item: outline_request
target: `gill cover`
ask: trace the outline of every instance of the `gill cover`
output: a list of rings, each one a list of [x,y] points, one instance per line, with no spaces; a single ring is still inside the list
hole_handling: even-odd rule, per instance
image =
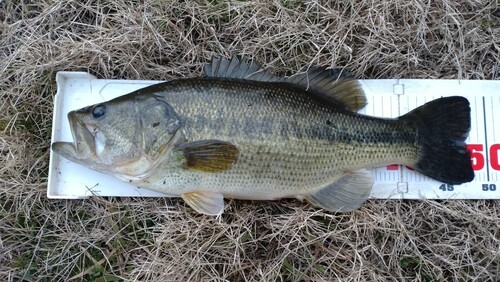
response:
[[[138,96],[137,102],[140,120],[140,124],[143,138],[143,149],[145,154],[154,160],[165,151],[167,145],[181,125],[181,121],[180,118],[171,105],[166,102],[159,96],[152,96],[144,97]]]

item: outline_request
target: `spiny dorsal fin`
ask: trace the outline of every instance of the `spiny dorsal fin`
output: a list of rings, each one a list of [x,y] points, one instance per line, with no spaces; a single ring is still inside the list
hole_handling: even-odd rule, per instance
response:
[[[266,70],[264,70],[261,66],[254,62],[249,62],[242,58],[238,58],[237,56],[233,56],[230,60],[225,58],[213,57],[210,63],[204,66],[204,72],[207,77],[217,77],[228,78],[243,79],[259,81],[270,82],[281,81],[285,79],[276,76],[270,72]]]
[[[342,69],[333,69],[329,70],[322,67],[315,67],[304,73],[288,78],[287,81],[296,84],[300,85],[317,93],[342,104],[350,111],[356,112],[366,106],[367,100],[361,86],[357,80],[353,78],[351,74],[347,71]]]
[[[346,107],[346,109],[355,112],[363,108],[367,103],[366,97],[359,82],[353,78],[349,72],[343,69],[338,68],[329,70],[322,67],[314,67],[304,73],[288,78],[279,77],[264,69],[255,62],[248,62],[247,60],[234,56],[230,59],[213,57],[211,63],[204,65],[204,72],[207,77],[216,77],[240,79],[268,82],[285,82],[299,85],[310,91],[320,95],[338,104],[339,102]]]

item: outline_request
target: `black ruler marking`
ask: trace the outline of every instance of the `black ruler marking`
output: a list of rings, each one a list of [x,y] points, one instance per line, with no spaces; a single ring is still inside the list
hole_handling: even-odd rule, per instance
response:
[[[483,113],[484,127],[485,145],[486,167],[487,176],[487,180],[488,182],[490,181],[489,168],[489,158],[487,133],[486,114],[485,98],[483,95],[482,99],[483,105]]]

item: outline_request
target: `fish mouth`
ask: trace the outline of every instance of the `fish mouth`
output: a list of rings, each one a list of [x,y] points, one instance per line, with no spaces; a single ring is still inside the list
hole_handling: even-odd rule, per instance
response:
[[[52,149],[56,152],[60,154],[67,159],[80,163],[81,161],[94,157],[96,152],[95,149],[95,135],[98,131],[97,126],[87,125],[78,118],[78,114],[74,111],[68,113],[68,118],[72,135],[74,142],[54,142],[52,145]]]

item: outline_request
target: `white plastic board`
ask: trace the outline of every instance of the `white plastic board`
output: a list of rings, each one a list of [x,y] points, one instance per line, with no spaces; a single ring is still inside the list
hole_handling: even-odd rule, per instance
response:
[[[390,166],[371,170],[376,181],[370,198],[391,199],[500,199],[500,81],[429,80],[388,79],[388,80],[360,80],[370,103],[361,112],[369,115],[381,117],[397,117],[431,100],[441,97],[458,95],[468,98],[471,104],[472,128],[467,142],[472,152],[473,165],[476,176],[473,182],[452,186],[438,182],[401,166]],[[160,81],[142,81],[98,79],[88,73],[80,72],[58,72],[56,78],[58,89],[54,103],[52,141],[72,141],[69,124],[66,116],[69,111],[108,100]],[[69,161],[51,151],[47,197],[70,199],[85,198],[92,195],[109,196],[145,196],[164,197],[169,195],[162,194],[142,188],[137,188],[112,177],[89,169]]]

